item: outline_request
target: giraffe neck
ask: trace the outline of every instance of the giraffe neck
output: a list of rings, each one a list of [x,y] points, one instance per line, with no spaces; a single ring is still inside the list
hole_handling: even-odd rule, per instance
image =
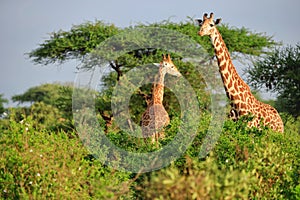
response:
[[[164,81],[165,73],[164,73],[162,68],[160,66],[157,76],[155,78],[152,88],[152,99],[150,103],[153,104],[163,104],[164,86]]]
[[[214,34],[211,35],[211,40],[214,47],[215,53],[217,58],[219,69],[221,76],[225,89],[227,95],[233,104],[235,104],[239,102],[245,102],[245,93],[250,92],[251,95],[251,93],[249,87],[241,78],[238,74],[234,66],[230,57],[230,55],[221,35],[217,29],[216,28]]]

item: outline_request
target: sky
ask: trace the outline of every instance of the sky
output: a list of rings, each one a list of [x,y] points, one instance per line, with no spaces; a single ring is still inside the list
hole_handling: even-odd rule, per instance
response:
[[[299,7],[300,9],[300,0],[253,0],[249,1],[233,0],[183,0],[185,1],[157,0],[146,1],[138,0],[80,0],[0,0],[0,67],[1,71],[0,76],[0,94],[4,94],[5,98],[10,99],[11,96],[21,94],[30,88],[36,86],[46,83],[61,82],[73,82],[75,79],[75,71],[79,61],[71,61],[61,65],[56,64],[44,66],[35,64],[25,55],[49,38],[49,33],[61,30],[68,31],[73,25],[77,25],[89,21],[101,20],[107,23],[112,23],[119,27],[125,27],[134,25],[140,22],[145,23],[159,22],[168,19],[175,22],[187,20],[187,16],[195,18],[201,18],[205,12],[209,13],[214,12],[216,18],[222,18],[222,22],[238,28],[245,27],[252,31],[257,32],[265,33],[270,36],[276,41],[281,42],[286,45],[294,45],[299,42],[300,30],[299,22],[300,16]],[[6,106],[13,105],[10,101]]]

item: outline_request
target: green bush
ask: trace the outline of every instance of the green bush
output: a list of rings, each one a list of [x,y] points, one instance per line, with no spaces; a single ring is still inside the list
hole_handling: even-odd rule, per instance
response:
[[[248,191],[249,191],[248,186],[253,181],[250,177],[249,173],[231,168],[229,170],[225,169],[220,169],[212,155],[205,162],[195,162],[188,159],[187,165],[184,171],[180,171],[176,166],[172,166],[167,169],[164,169],[158,172],[153,173],[150,178],[145,178],[142,185],[137,186],[137,190],[141,191],[140,196],[141,199],[227,199],[247,199]]]
[[[89,154],[77,137],[69,138],[70,133],[60,132],[52,132],[45,130],[36,130],[34,127],[35,122],[28,118],[24,118],[21,122],[11,121],[9,127],[1,134],[0,141],[1,148],[0,151],[0,194],[1,198],[10,199],[87,199],[92,197],[98,199],[109,199],[116,198],[121,195],[126,197],[131,195],[128,187],[129,183],[129,174],[115,171],[103,166],[100,162],[89,158]]]
[[[286,123],[286,130],[284,134],[274,132],[267,128],[260,130],[254,128],[250,129],[246,127],[245,118],[236,123],[226,120],[222,134],[214,150],[209,157],[202,161],[199,160],[189,154],[180,159],[182,164],[175,163],[171,166],[162,170],[142,176],[139,184],[136,189],[140,198],[153,199],[297,199],[299,196],[299,178],[300,174],[298,145],[300,140],[299,129],[295,129],[295,123]]]
[[[179,158],[168,167],[157,171],[143,174],[134,174],[117,171],[105,166],[92,156],[83,145],[75,132],[54,131],[43,125],[46,121],[35,121],[44,117],[38,115],[20,116],[24,120],[19,121],[11,112],[11,119],[1,119],[0,124],[1,135],[0,140],[0,193],[1,199],[299,199],[300,193],[300,153],[298,149],[300,139],[299,130],[300,120],[288,117],[284,117],[285,125],[285,133],[277,133],[267,128],[260,130],[254,128],[250,129],[245,126],[248,119],[243,119],[237,122],[226,121],[221,135],[215,147],[209,156],[203,159],[198,158],[199,151],[208,126],[210,121],[210,113],[204,113],[201,119],[198,134],[184,155]],[[120,130],[113,125],[107,129],[107,135],[113,143],[122,148],[134,152],[146,152],[158,150],[156,146],[146,143],[142,139],[137,139]],[[165,138],[160,140],[159,148],[164,146],[173,139],[180,125],[180,118],[173,112],[171,123],[165,130]],[[104,121],[99,124],[104,127]]]

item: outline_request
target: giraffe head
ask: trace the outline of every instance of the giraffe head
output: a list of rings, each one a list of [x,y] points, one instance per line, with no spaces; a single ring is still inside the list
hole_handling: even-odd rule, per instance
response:
[[[203,16],[203,20],[199,19],[197,20],[199,24],[200,28],[201,27],[198,33],[198,35],[202,36],[206,35],[210,35],[209,36],[214,33],[215,27],[215,26],[221,22],[221,19],[217,19],[215,22],[213,18],[214,14],[212,13],[210,13],[210,17],[208,19],[208,15],[206,12]]]
[[[167,74],[167,73],[175,76],[180,77],[181,75],[180,71],[177,68],[172,61],[170,56],[169,54],[165,55],[163,53],[162,57],[163,57],[161,62],[157,65],[161,68],[162,73]]]

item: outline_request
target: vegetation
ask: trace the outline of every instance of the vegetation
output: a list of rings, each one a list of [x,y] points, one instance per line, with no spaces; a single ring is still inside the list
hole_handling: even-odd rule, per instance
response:
[[[266,130],[262,131],[254,130],[246,130],[243,122],[239,121],[237,125],[227,120],[222,135],[214,151],[205,160],[200,161],[193,159],[189,156],[185,156],[185,163],[183,167],[179,168],[176,163],[167,168],[157,172],[152,173],[150,177],[144,176],[140,185],[136,186],[142,198],[151,199],[157,198],[158,199],[295,199],[299,198],[299,153],[297,149],[297,141],[287,138],[292,137],[299,138],[299,133],[287,131],[284,135]]]
[[[190,126],[199,126],[194,139],[183,155],[166,167],[153,172],[141,173],[134,173],[118,170],[103,164],[95,156],[94,152],[87,148],[75,129],[72,110],[72,100],[73,86],[69,84],[45,84],[28,89],[24,94],[13,96],[12,101],[31,104],[27,107],[6,108],[7,115],[0,119],[0,198],[5,199],[296,199],[300,199],[300,153],[298,149],[300,138],[300,119],[288,113],[281,113],[285,126],[284,134],[275,132],[266,127],[261,130],[246,127],[248,118],[242,118],[237,122],[225,121],[220,137],[209,155],[203,158],[199,154],[211,120],[211,100],[201,73],[189,62],[183,62],[181,56],[173,52],[167,52],[172,54],[174,62],[196,93],[201,113],[200,120]],[[123,78],[123,73],[137,66],[147,67],[146,63],[152,63],[160,60],[161,53],[165,53],[164,49],[144,49],[134,52],[130,52],[111,61],[112,70],[103,77],[101,90],[87,95],[95,95],[96,122],[105,133],[110,142],[127,151],[140,153],[158,151],[156,146],[130,135],[119,127],[112,116],[111,105],[112,95],[116,81]],[[61,31],[51,34],[50,39],[28,54],[34,62],[40,64],[61,63],[71,59],[81,60],[99,44],[106,39],[122,31],[122,29],[98,21],[75,26],[69,31]],[[262,55],[276,43],[269,37],[261,34],[252,33],[245,28],[239,29],[224,25],[219,28],[231,52],[237,52],[249,55]],[[158,148],[163,147],[174,140],[182,121],[179,101],[170,89],[166,89],[164,104],[171,118],[171,123],[165,128],[165,137],[160,139]],[[130,116],[135,123],[139,123],[141,115],[145,108],[146,102],[150,95],[150,84],[138,88],[131,97],[129,102]],[[205,48],[207,52],[212,53],[208,39],[196,36],[197,29],[191,21],[177,24],[168,22],[149,25],[178,31],[190,37]],[[114,160],[114,165],[118,166],[123,158],[110,149],[101,147],[99,151],[104,154],[108,152]],[[97,140],[103,139],[95,135]]]
[[[32,120],[32,116],[27,116],[21,122],[11,117],[7,126],[1,126],[2,132],[0,140],[1,146],[1,152],[0,163],[1,167],[0,174],[0,193],[1,199],[86,199],[92,197],[98,199],[110,199],[119,193],[126,194],[125,196],[130,196],[129,188],[122,187],[122,185],[128,185],[130,178],[129,174],[121,173],[105,167],[98,161],[92,158],[73,132],[53,131],[42,128],[40,129],[35,126],[36,122]]]
[[[100,21],[93,22],[89,22],[74,26],[68,31],[60,31],[51,33],[50,38],[46,40],[35,49],[28,53],[29,58],[35,63],[45,65],[54,63],[58,63],[60,64],[71,59],[76,59],[81,60],[89,53],[96,49],[98,45],[106,39],[115,35],[119,34],[128,29],[121,29],[111,24],[106,24]],[[279,45],[271,37],[261,33],[256,33],[252,32],[246,28],[239,28],[229,27],[227,24],[219,26],[220,33],[223,35],[224,40],[227,45],[229,52],[241,53],[247,55],[260,55],[270,51],[274,46]],[[189,19],[185,22],[175,23],[168,21],[164,21],[160,23],[147,25],[141,24],[137,26],[138,28],[149,27],[157,27],[177,31],[190,37],[202,46],[203,46],[206,51],[213,55],[213,50],[208,37],[200,37],[196,34],[199,29],[195,24],[193,19]],[[123,64],[120,61],[115,63]],[[135,54],[130,54],[134,56]]]
[[[19,109],[16,113],[16,120],[21,121],[24,116],[32,115],[32,120],[36,122],[36,126],[42,126],[47,129],[52,130],[59,130],[63,129],[65,131],[69,130],[73,130],[74,127],[72,123],[72,98],[73,86],[69,83],[63,84],[55,83],[53,84],[42,84],[42,85],[30,88],[23,94],[13,96],[12,99],[14,102],[23,103],[29,103],[32,105],[28,108]]]
[[[4,98],[3,99],[3,94],[0,94],[0,116],[3,112],[4,114],[5,109],[3,104],[8,102],[8,100]]]
[[[73,26],[70,31],[60,31],[51,33],[50,38],[46,40],[35,49],[28,53],[29,58],[36,64],[41,64],[45,65],[53,63],[62,63],[71,59],[76,59],[84,63],[79,67],[81,71],[94,69],[94,67],[99,65],[99,60],[88,57],[91,53],[92,55],[99,44],[109,38],[125,31],[130,31],[132,27],[123,29],[118,28],[113,25],[104,23],[100,21],[95,21]],[[210,99],[202,98],[209,95],[204,92],[205,84],[202,76],[191,63],[183,62],[182,55],[171,52],[166,52],[166,49],[156,49],[147,48],[143,49],[137,49],[132,52],[127,52],[123,55],[112,60],[109,60],[112,73],[109,74],[102,80],[104,88],[99,95],[97,102],[97,109],[103,118],[110,124],[112,119],[111,106],[111,97],[113,89],[116,83],[124,73],[137,66],[143,66],[143,65],[160,61],[162,53],[170,53],[175,64],[184,76],[190,83],[196,92],[198,97],[204,99],[200,102],[204,109],[208,109]],[[270,37],[264,34],[258,33],[254,33],[245,28],[238,28],[230,27],[225,24],[218,27],[231,53],[235,52],[247,55],[257,56],[265,53],[271,50],[277,43]],[[168,30],[172,30],[187,36],[203,47],[208,54],[212,56],[214,51],[208,37],[200,37],[196,34],[199,29],[195,24],[193,19],[189,19],[185,22],[175,23],[168,21],[148,25],[140,24],[135,28],[147,28],[154,27]],[[135,105],[131,113],[136,123],[139,123],[139,114],[143,112],[147,98],[149,98],[150,86],[149,85],[138,90],[131,102]],[[112,42],[117,48],[126,48],[128,41],[126,38],[120,38],[115,45],[113,40]],[[135,45],[140,44],[136,35],[124,35]],[[177,106],[165,101],[165,105],[169,110],[178,108],[178,102]],[[166,99],[173,102],[172,93],[166,91]],[[162,41],[157,42],[162,44],[168,41]],[[156,34],[156,38],[161,39]],[[147,34],[146,30],[143,34]]]
[[[88,53],[95,49],[97,45],[106,39],[118,33],[119,29],[113,25],[107,25],[100,21],[96,21],[95,23],[86,23],[81,25],[73,26],[70,31],[60,31],[50,34],[50,39],[46,40],[40,47],[34,50],[27,55],[32,58],[35,63],[47,65],[55,62],[62,63],[68,60],[73,59],[81,59]]]
[[[226,121],[219,141],[209,156],[204,159],[199,160],[198,155],[201,140],[205,135],[199,129],[199,135],[190,146],[184,155],[169,166],[160,170],[143,174],[136,174],[118,171],[104,165],[87,151],[74,131],[54,131],[44,128],[41,122],[39,128],[31,115],[25,117],[20,121],[16,120],[15,113],[11,111],[10,118],[1,121],[1,135],[0,140],[1,146],[0,169],[0,197],[7,199],[56,199],[60,198],[75,199],[89,198],[102,199],[222,199],[230,198],[235,199],[299,199],[300,191],[300,167],[298,146],[300,138],[299,134],[300,126],[300,120],[288,119],[285,125],[285,134],[276,133],[267,128],[263,130],[247,129],[244,121],[234,122]],[[112,128],[108,135],[112,142],[126,149],[149,149],[145,143],[136,141],[122,133]],[[171,138],[178,121],[173,119],[165,134],[170,136],[160,141],[161,145],[168,142]]]
[[[268,90],[278,94],[278,99],[276,103],[276,107],[282,112],[286,112],[291,114],[295,117],[300,116],[300,54],[300,44],[298,44],[294,47],[290,46],[276,49],[273,53],[258,61],[254,63],[254,67],[248,69],[249,77],[249,81],[254,87],[258,88],[262,88],[264,87]]]

